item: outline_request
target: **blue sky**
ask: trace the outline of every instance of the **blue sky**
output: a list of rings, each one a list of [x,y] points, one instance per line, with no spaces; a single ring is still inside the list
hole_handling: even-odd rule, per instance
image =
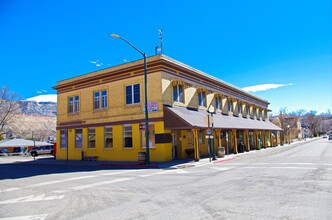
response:
[[[295,0],[227,1],[217,0],[213,1],[145,0],[139,1],[125,0],[121,1],[109,0],[105,1],[63,0],[0,0],[0,86],[7,86],[9,90],[15,92],[24,99],[43,94],[56,94],[52,88],[58,81],[141,58],[140,54],[121,41],[110,37],[109,34],[116,33],[125,38],[150,56],[155,54],[155,47],[159,44],[158,29],[163,29],[164,36],[163,41],[164,54],[177,60],[241,88],[245,88],[252,93],[271,102],[269,107],[273,113],[278,113],[279,109],[286,107],[289,112],[300,109],[315,110],[320,113],[332,108],[332,1],[328,0]],[[259,91],[253,91],[252,86],[258,86]]]

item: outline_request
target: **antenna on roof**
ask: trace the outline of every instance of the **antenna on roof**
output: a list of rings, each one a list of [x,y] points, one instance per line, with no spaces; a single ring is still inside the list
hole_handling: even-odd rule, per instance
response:
[[[164,30],[160,29],[158,31],[160,43],[160,45],[155,47],[155,53],[156,55],[161,54],[163,54],[162,39],[163,41],[163,31]]]

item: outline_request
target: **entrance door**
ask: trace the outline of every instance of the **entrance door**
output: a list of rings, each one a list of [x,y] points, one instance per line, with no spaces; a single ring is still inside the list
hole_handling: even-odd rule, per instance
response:
[[[179,143],[179,131],[177,130],[172,130],[172,158],[173,160],[178,159],[178,155]]]

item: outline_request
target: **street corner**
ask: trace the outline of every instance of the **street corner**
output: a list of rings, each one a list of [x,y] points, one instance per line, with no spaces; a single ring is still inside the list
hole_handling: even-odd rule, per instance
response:
[[[218,164],[224,162],[234,160],[238,158],[236,157],[233,156],[229,157],[219,158],[215,161],[213,161],[213,164]]]

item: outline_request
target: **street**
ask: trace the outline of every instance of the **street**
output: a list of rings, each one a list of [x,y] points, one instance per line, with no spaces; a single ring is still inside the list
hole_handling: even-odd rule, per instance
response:
[[[177,168],[159,169],[110,169],[106,167],[64,166],[39,165],[20,163],[0,163],[0,219],[132,219],[331,219],[332,213],[332,141],[320,138],[313,141],[264,149],[236,155],[232,160],[192,163],[192,166],[181,166]]]

